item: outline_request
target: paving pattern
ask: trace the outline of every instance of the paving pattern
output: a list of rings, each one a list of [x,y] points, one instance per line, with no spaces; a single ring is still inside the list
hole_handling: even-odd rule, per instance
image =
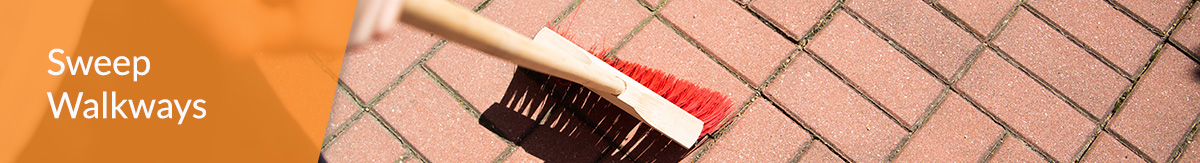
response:
[[[454,0],[458,3],[530,37],[540,28],[548,26],[566,33],[578,44],[609,57],[632,61],[662,70],[729,96],[735,103],[735,113],[727,117],[719,131],[702,137],[697,147],[685,149],[577,85],[534,72],[406,26],[375,43],[347,51],[322,151],[322,162],[1018,162],[1200,162],[1200,143],[1195,143],[1200,127],[1200,21],[1196,0],[911,0],[889,1],[840,0]]]

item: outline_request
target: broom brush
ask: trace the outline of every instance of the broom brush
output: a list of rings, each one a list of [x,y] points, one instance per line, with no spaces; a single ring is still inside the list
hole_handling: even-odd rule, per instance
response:
[[[442,0],[408,0],[403,3],[401,21],[417,28],[436,34],[445,38],[530,69],[577,83],[586,87],[620,108],[684,147],[690,148],[701,135],[713,132],[726,115],[730,113],[732,102],[723,94],[697,85],[661,71],[643,65],[616,59],[604,59],[588,52],[559,34],[547,28],[542,28],[532,40],[514,31],[449,2]]]

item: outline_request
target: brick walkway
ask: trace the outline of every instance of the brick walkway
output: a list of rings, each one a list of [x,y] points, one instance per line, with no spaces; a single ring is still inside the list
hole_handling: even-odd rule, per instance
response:
[[[1200,62],[1193,55],[1200,53],[1200,27],[1195,0],[1080,0],[1076,1],[1014,0],[985,1],[965,0],[916,1],[812,0],[711,0],[657,2],[653,0],[553,0],[549,1],[455,0],[489,18],[530,36],[544,25],[567,31],[581,46],[608,50],[608,56],[648,65],[729,95],[737,110],[719,132],[705,136],[697,147],[685,150],[591,94],[536,73],[413,29],[404,29],[378,43],[350,51],[345,60],[325,143],[322,147],[323,159],[332,162],[750,162],[885,162],[1067,161],[1110,162],[1200,162],[1200,143],[1194,143],[1200,122]]]

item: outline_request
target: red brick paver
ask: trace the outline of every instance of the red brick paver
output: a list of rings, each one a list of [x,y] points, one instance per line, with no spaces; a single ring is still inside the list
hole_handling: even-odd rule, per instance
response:
[[[918,66],[881,40],[847,14],[842,13],[834,17],[826,33],[818,34],[808,46],[812,52],[826,59],[829,64],[845,75],[850,80],[860,86],[863,90],[900,118],[905,125],[911,125],[924,111],[937,94],[941,87],[936,78],[921,70]]]
[[[345,82],[361,98],[369,100],[383,92],[392,82],[402,74],[406,67],[410,66],[436,42],[436,37],[424,32],[406,25],[399,25],[400,29],[388,36],[378,41],[370,43],[348,50],[344,59],[344,63],[365,63],[363,64],[343,64],[342,72],[339,79]]]
[[[1200,113],[1200,62],[1189,56],[1200,50],[1200,22],[1191,15],[1177,15],[1196,0],[1133,1],[1129,0],[1012,0],[990,1],[948,0],[925,1],[749,0],[683,1],[637,0],[560,0],[540,2],[513,0],[454,0],[461,5],[479,9],[480,14],[528,36],[546,25],[565,32],[583,47],[609,51],[616,58],[646,65],[725,94],[734,101],[734,112],[718,132],[703,136],[693,149],[683,148],[585,88],[537,73],[452,42],[438,44],[441,38],[405,27],[377,42],[348,50],[331,114],[321,158],[329,162],[845,162],[1042,162],[1047,161],[1070,162],[1194,162],[1200,158],[1200,143],[1196,143]]]
[[[581,47],[586,48],[611,48],[617,46],[618,41],[627,35],[644,19],[651,13],[635,1],[623,0],[589,0],[587,1],[582,1],[572,14],[565,19],[557,27],[558,29],[565,30],[566,34]]]
[[[793,158],[797,153],[801,151],[802,145],[813,138],[789,119],[776,108],[764,99],[757,99],[740,117],[738,121],[719,139],[715,143],[710,152],[703,155],[701,162],[735,162],[741,160],[753,160],[767,162],[784,162]]]
[[[1188,147],[1187,146],[1188,151],[1182,154],[1179,159],[1179,162],[1195,162],[1200,161],[1200,150],[1196,150],[1194,149],[1200,148],[1200,143],[1196,143],[1193,141],[1194,142],[1190,143]],[[1191,135],[1192,139],[1193,140],[1197,140],[1197,135]]]
[[[759,84],[770,75],[779,64],[780,60],[784,59],[795,46],[769,28],[734,2],[716,0],[718,1],[672,1],[660,11],[664,18],[675,25],[680,30],[697,41],[700,45],[730,65],[733,69],[742,74],[753,84]]]
[[[372,117],[364,117],[355,122],[355,125],[345,132],[340,135],[338,139],[323,151],[326,160],[332,162],[396,162],[401,159],[402,155],[408,152],[400,141],[393,138],[383,126],[378,125],[379,122]]]
[[[797,114],[798,118],[805,120],[819,134],[823,134],[833,145],[846,151],[847,156],[856,161],[876,162],[883,161],[888,153],[903,136],[905,130],[891,120],[881,111],[869,103],[841,81],[816,62],[806,56],[800,56],[794,61],[766,91],[772,95],[786,108]]]
[[[1005,133],[1001,127],[993,123],[989,119],[956,94],[950,93],[945,101],[933,115],[928,122],[909,139],[909,145],[904,148],[902,153],[895,159],[899,162],[974,162],[988,154],[989,148],[999,136]]]
[[[852,9],[892,38],[943,76],[947,77],[952,76],[963,62],[969,53],[978,43],[971,35],[952,23],[950,20],[946,19],[937,11],[921,1],[849,1],[846,6]]]
[[[1007,13],[1017,5],[1018,0],[993,0],[989,1],[967,0],[940,0],[935,2],[943,6],[948,10],[954,13],[975,30],[981,34],[986,34],[990,33]]]
[[[333,106],[330,113],[330,117],[328,121],[328,125],[325,136],[330,136],[330,134],[334,134],[335,130],[339,129],[343,123],[350,119],[352,115],[362,110],[360,106],[343,90],[339,89],[335,95],[333,101]]]
[[[453,98],[443,91],[423,72],[414,72],[410,78],[406,79],[384,97],[374,108],[385,119],[402,135],[406,137],[415,149],[419,151],[431,161],[446,162],[471,162],[490,161],[502,152],[505,147],[500,139],[482,126],[477,121],[473,120],[469,110],[464,109],[454,102]]]
[[[1036,8],[1071,34],[1085,43],[1114,64],[1128,72],[1136,72],[1147,60],[1159,38],[1149,31],[1130,19],[1121,19],[1124,15],[1102,0],[1076,1],[1049,1],[1044,0],[1029,2]],[[1077,16],[1081,13],[1086,13],[1092,16]]]
[[[1094,123],[1081,115],[1065,103],[995,54],[990,52],[982,54],[973,67],[957,85],[964,90],[966,94],[979,102],[982,106],[995,114],[1023,136],[1027,136],[1035,145],[1039,146],[1056,159],[1064,160],[1071,159],[1074,153],[1087,141],[1088,135],[1095,128]]]
[[[1180,10],[1184,9],[1188,2],[1185,0],[1115,0],[1124,6],[1125,6],[1135,13],[1161,30],[1167,29],[1169,24],[1172,23],[1177,16]]]
[[[798,161],[799,162],[842,162],[844,161],[831,151],[831,149],[817,140],[811,140],[812,143],[808,150],[803,153]]]
[[[1118,74],[1061,35],[1054,33],[1056,32],[1027,11],[1019,11],[1002,34],[995,39],[995,44],[1010,55],[1015,61],[1019,62],[1050,84],[1057,88],[1085,109],[1097,117],[1105,115],[1119,96],[1122,88],[1128,85],[1127,81]]]
[[[1135,162],[1142,161],[1137,155],[1122,145],[1112,136],[1105,133],[1101,133],[1087,155],[1082,160],[1085,162]]]
[[[668,0],[636,0],[642,2],[643,4],[652,9],[657,9],[661,3],[664,3]]]
[[[482,112],[486,111],[491,105],[498,102],[512,79],[511,75],[516,69],[516,65],[488,55],[457,43],[449,43],[426,63],[431,69],[444,79],[452,87],[457,90],[473,105]],[[480,15],[487,17],[520,33],[531,36],[543,27],[550,24],[557,14],[567,7],[570,2],[562,0],[537,3],[525,3],[514,1],[495,1],[490,3],[486,9],[480,11]]]
[[[1184,21],[1177,28],[1174,35],[1172,35],[1172,39],[1178,40],[1181,45],[1181,47],[1189,50],[1194,53],[1196,52],[1200,52],[1200,19],[1196,18],[1200,15],[1200,11],[1195,11],[1195,8],[1200,8],[1200,7],[1194,7],[1192,12],[1184,17]]]
[[[512,75],[516,70],[518,66],[497,58],[491,57],[457,43],[449,43],[432,58],[426,62],[430,69],[439,75],[451,87],[460,92],[466,101],[467,101],[482,112],[486,112],[494,104],[500,103],[506,89],[511,81],[513,80]]]
[[[509,28],[519,33],[527,35],[531,37],[541,28],[551,24],[554,19],[573,2],[569,0],[555,0],[539,1],[536,3],[513,0],[494,0],[489,2],[488,7],[478,12],[481,15]]]
[[[452,0],[452,2],[454,2],[465,8],[472,9],[478,5],[479,4],[485,1],[486,0]]]
[[[1010,136],[1003,138],[1002,144],[998,148],[996,152],[994,152],[992,157],[986,161],[991,162],[1045,162],[1038,155],[1038,154],[1030,149],[1026,144],[1015,138],[1010,135]]]
[[[1191,125],[1200,111],[1200,67],[1177,51],[1168,47],[1164,51],[1142,78],[1141,82],[1130,95],[1130,100],[1110,123],[1109,127],[1123,136],[1156,161],[1166,161],[1177,144],[1193,129]]]
[[[510,163],[522,163],[539,162],[543,162],[545,161],[524,151],[526,150],[519,148],[515,150],[514,151],[505,162]]]
[[[835,1],[825,0],[757,0],[751,2],[749,6],[763,12],[764,16],[780,26],[780,28],[793,38],[799,39],[805,35],[809,30],[832,7]]]

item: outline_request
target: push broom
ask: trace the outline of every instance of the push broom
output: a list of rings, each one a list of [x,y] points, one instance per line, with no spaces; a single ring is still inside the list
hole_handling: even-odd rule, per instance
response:
[[[686,148],[690,148],[701,135],[713,132],[718,124],[730,111],[731,101],[722,94],[696,85],[660,71],[639,64],[613,59],[602,59],[591,54],[557,33],[544,27],[532,40],[516,32],[445,0],[406,0],[403,4],[401,21],[407,24],[511,62],[529,69],[571,81],[587,87],[623,110]]]

